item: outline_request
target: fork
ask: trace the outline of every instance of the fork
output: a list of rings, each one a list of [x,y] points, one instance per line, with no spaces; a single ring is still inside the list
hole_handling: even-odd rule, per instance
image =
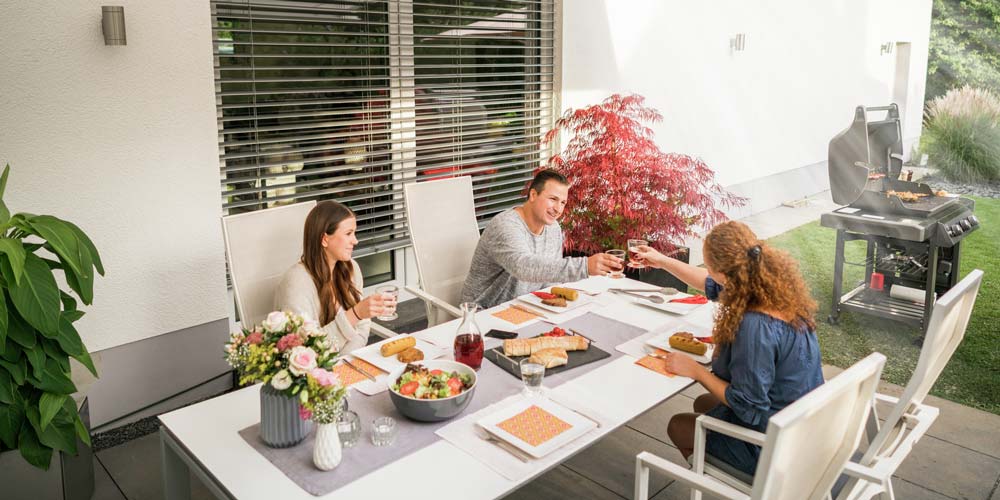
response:
[[[657,352],[658,350],[654,347],[647,344],[643,344],[643,350],[648,356],[661,359],[668,359],[666,355],[661,354]]]
[[[528,463],[529,459],[519,450],[515,448],[510,444],[494,436],[484,429],[473,423],[474,432],[483,440],[492,444],[505,451],[519,460],[524,463]]]
[[[596,296],[600,294],[602,292],[597,292],[571,287],[563,287],[573,290],[577,291],[589,296]]]

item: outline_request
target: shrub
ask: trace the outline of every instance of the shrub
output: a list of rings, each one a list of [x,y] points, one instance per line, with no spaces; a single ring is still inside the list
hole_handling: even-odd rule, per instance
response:
[[[928,154],[931,166],[937,168],[946,178],[961,182],[979,182],[1000,180],[1000,99],[989,91],[966,86],[961,89],[953,89],[943,96],[935,99],[928,104],[922,150]]]

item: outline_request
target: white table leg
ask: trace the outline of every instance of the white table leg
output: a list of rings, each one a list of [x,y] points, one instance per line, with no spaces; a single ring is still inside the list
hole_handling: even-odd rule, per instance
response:
[[[164,499],[169,500],[190,500],[191,496],[190,479],[190,472],[187,465],[174,448],[175,444],[168,441],[170,438],[162,427],[160,433]]]

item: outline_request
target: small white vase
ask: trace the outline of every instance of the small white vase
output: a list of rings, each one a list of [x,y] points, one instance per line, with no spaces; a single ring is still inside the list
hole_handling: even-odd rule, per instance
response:
[[[314,464],[319,470],[328,471],[338,466],[342,459],[342,448],[338,432],[336,423],[329,423],[327,424],[318,424],[316,428],[313,457]]]

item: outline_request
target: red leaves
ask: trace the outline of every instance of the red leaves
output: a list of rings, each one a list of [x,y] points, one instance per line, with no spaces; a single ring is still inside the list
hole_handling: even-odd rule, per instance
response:
[[[563,173],[571,182],[568,204],[563,220],[566,248],[589,253],[622,247],[627,239],[638,238],[657,242],[662,249],[669,250],[672,244],[695,234],[693,228],[700,227],[706,230],[728,218],[718,207],[731,207],[743,205],[746,200],[727,191],[715,181],[713,171],[701,160],[682,154],[661,152],[655,143],[652,130],[642,123],[654,123],[664,119],[657,110],[644,106],[644,96],[614,94],[599,104],[576,110],[567,110],[542,140],[546,143],[553,141],[563,129],[571,134],[563,152],[550,158],[548,167]]]

